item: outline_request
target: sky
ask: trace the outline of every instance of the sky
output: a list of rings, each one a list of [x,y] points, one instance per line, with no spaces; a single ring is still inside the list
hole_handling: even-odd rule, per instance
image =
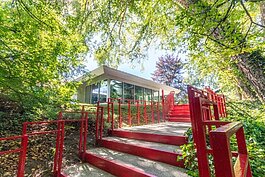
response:
[[[153,74],[156,68],[156,63],[158,60],[158,58],[167,54],[174,54],[174,53],[162,50],[158,50],[154,48],[151,47],[148,51],[148,55],[146,59],[141,63],[131,63],[129,62],[120,64],[117,69],[143,78],[147,79],[152,80],[152,72]],[[88,70],[90,71],[97,68],[98,66],[97,62],[95,59],[91,58],[87,58],[87,60],[89,64],[86,65]]]
[[[168,52],[160,50],[156,50],[155,48],[150,48],[148,51],[148,57],[141,63],[134,63],[126,62],[119,65],[117,69],[134,75],[147,79],[152,80],[152,73],[155,71],[156,67],[156,63],[158,60],[158,58],[164,55],[169,54],[173,54]],[[88,70],[90,70],[90,71],[97,68],[98,66],[97,61],[92,58],[87,58],[87,61],[89,61],[89,64],[86,65]]]

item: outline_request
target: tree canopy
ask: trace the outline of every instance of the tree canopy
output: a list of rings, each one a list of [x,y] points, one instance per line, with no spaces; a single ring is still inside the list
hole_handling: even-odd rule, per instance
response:
[[[112,0],[85,1],[77,0],[68,1],[62,0],[51,1],[13,0],[1,1],[0,18],[1,23],[0,30],[1,57],[0,66],[0,87],[2,95],[6,95],[16,101],[30,104],[34,102],[38,103],[44,102],[49,103],[61,102],[62,98],[69,98],[73,86],[69,82],[65,82],[65,78],[73,73],[78,73],[82,67],[82,63],[86,54],[93,56],[101,63],[116,65],[122,60],[141,61],[146,55],[147,48],[153,46],[171,51],[181,48],[188,53],[190,68],[198,70],[201,77],[214,76],[222,89],[226,91],[236,90],[251,97],[257,98],[261,101],[265,100],[265,94],[264,23],[264,2],[260,1],[199,0],[193,1],[180,0],[174,1],[160,0],[134,1]]]

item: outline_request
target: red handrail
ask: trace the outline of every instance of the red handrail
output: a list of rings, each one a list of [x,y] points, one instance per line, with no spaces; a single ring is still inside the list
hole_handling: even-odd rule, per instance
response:
[[[231,177],[252,177],[252,175],[249,161],[248,156],[246,144],[243,127],[242,123],[238,122],[233,122],[218,128],[216,130],[212,130],[210,133],[210,139],[212,143],[211,145],[213,150],[214,163],[215,167],[215,173],[216,177],[224,177],[222,176]],[[234,168],[231,159],[232,153],[230,149],[230,143],[229,141],[230,137],[234,134],[236,134],[237,143],[238,147],[238,154],[236,162],[234,166]],[[222,146],[219,145],[222,144]]]
[[[233,133],[237,131],[235,127],[231,129],[231,125],[235,125],[235,123],[225,122],[219,120],[220,115],[219,112],[220,108],[220,104],[218,105],[218,97],[209,96],[209,92],[198,89],[191,86],[188,86],[189,103],[191,116],[192,128],[195,146],[197,150],[198,165],[199,171],[200,176],[207,177],[211,177],[208,159],[209,154],[214,154],[214,161],[216,170],[216,175],[230,177],[235,177],[232,175],[225,175],[224,173],[227,169],[231,171],[231,165],[229,161],[231,162],[231,156],[238,156],[238,164],[242,164],[242,163],[246,161],[247,154],[245,141],[243,128],[241,127],[237,136],[238,141],[239,145],[239,152],[230,152],[229,145],[224,145],[224,142],[228,143],[228,139]],[[207,147],[206,140],[206,136],[207,132],[210,132],[211,139],[210,144],[212,148]],[[248,173],[248,177],[252,176],[251,175],[250,167],[248,163],[247,169],[243,171]],[[242,168],[239,168],[239,165],[234,169],[242,172]],[[220,133],[220,131],[226,129],[227,134]],[[214,132],[212,129],[213,126],[218,128]],[[223,104],[222,108],[225,105],[223,100],[219,101]],[[226,153],[223,157],[222,151]],[[222,156],[222,160],[220,160],[219,156]],[[225,127],[230,127],[230,130],[229,130]],[[212,111],[214,113],[212,116]],[[218,138],[215,137],[218,136]]]

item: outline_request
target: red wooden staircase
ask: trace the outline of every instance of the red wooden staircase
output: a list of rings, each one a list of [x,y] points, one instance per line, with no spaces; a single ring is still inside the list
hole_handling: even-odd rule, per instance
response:
[[[110,136],[98,140],[98,143],[101,147],[89,150],[84,154],[85,161],[95,166],[116,176],[183,176],[187,176],[183,169],[177,167],[184,167],[183,161],[177,161],[177,157],[181,155],[179,145],[186,144],[186,137],[182,134],[191,125],[183,123],[161,123],[154,126],[150,125],[138,126],[137,129],[121,129],[110,131]],[[178,127],[184,131],[177,132]],[[153,166],[152,169],[144,167],[146,166]],[[171,132],[167,130],[171,128]],[[145,162],[142,164],[138,162],[140,162]]]
[[[187,104],[182,104],[180,105],[174,105],[169,111],[167,115],[167,120],[171,122],[191,122],[190,116],[190,112],[189,105]]]

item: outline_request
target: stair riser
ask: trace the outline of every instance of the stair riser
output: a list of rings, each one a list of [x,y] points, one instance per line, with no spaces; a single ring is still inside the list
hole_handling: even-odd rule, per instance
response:
[[[116,162],[113,160],[109,160],[105,159],[93,154],[89,153],[85,153],[85,161],[91,164],[92,165],[97,167],[118,177],[155,177],[152,175],[148,174],[143,171],[124,164],[120,164]]]
[[[190,110],[172,110],[168,112],[175,112],[186,113],[190,113]]]
[[[190,118],[190,115],[184,115],[178,114],[180,115],[176,114],[169,114],[166,116],[171,117],[179,117],[186,118]]]
[[[100,142],[101,146],[105,147],[106,148],[122,152],[143,157],[147,159],[158,161],[172,165],[182,167],[184,167],[184,165],[183,161],[177,161],[177,156],[180,156],[181,154],[169,152],[164,151],[150,148],[142,147],[144,146],[139,146],[128,144],[113,141],[105,140],[101,140]]]
[[[110,132],[112,136],[116,136],[124,138],[128,138],[132,139],[141,140],[152,142],[164,143],[165,144],[175,145],[179,146],[187,143],[187,138],[184,136],[176,136],[162,135],[146,133],[133,132],[125,131],[114,130]]]
[[[191,120],[189,119],[180,119],[176,118],[176,119],[169,118],[168,120],[167,118],[167,121],[172,122],[191,122]]]

